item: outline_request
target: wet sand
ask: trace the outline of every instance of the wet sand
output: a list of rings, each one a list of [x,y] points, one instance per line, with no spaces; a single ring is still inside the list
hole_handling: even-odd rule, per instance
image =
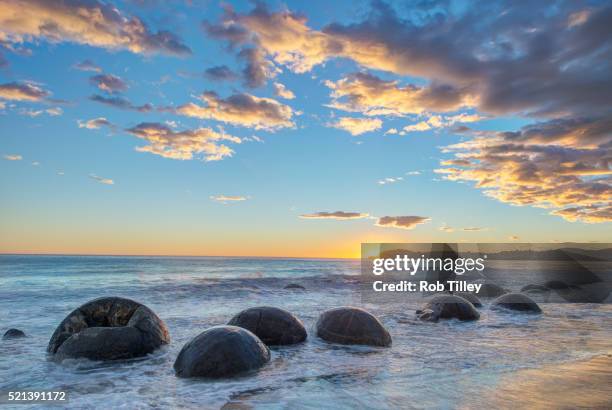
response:
[[[494,408],[567,409],[585,408],[592,409],[612,409],[612,351],[607,354],[583,361],[547,366],[537,369],[524,370],[503,379],[496,389],[486,401]]]

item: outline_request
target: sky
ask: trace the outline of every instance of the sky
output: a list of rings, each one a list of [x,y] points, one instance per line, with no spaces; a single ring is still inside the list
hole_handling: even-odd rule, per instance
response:
[[[612,180],[612,4],[602,1],[429,1],[306,1],[269,2],[45,0],[31,1],[0,0],[0,253],[358,257],[362,242],[611,242]]]

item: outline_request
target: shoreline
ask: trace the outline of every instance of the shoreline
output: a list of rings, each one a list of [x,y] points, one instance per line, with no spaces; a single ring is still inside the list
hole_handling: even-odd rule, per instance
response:
[[[544,366],[539,368],[522,370],[502,378],[490,395],[485,395],[485,402],[497,408],[527,408],[538,409],[561,408],[565,409],[582,408],[612,408],[612,350],[606,354],[598,355],[588,359],[582,359],[571,362]]]

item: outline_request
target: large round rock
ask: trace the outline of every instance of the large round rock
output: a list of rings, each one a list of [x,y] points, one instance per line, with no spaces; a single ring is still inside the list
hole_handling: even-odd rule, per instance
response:
[[[19,329],[11,328],[6,331],[3,336],[3,340],[13,339],[22,338],[26,337],[25,333]]]
[[[481,316],[472,303],[462,297],[454,295],[439,295],[434,297],[421,309],[416,311],[418,318],[422,320],[435,322],[441,319],[457,319],[464,321],[478,320]]]
[[[194,377],[215,378],[230,377],[248,371],[258,369],[270,360],[270,351],[259,338],[249,331],[240,327],[232,326],[216,326],[206,330],[183,346],[174,364],[174,369],[177,376],[182,377]]]
[[[57,360],[62,360],[68,358],[85,358],[93,360],[110,360],[125,359],[144,356],[170,341],[169,333],[164,323],[154,312],[144,305],[133,300],[117,297],[105,297],[90,301],[71,312],[58,326],[51,338],[47,350]]]
[[[478,308],[483,306],[481,301],[480,300],[474,293],[464,292],[457,292],[453,294],[460,297],[461,297],[469,301],[473,306]]]
[[[494,283],[490,283],[484,282],[477,293],[478,297],[491,298],[497,297],[510,292],[508,290]]]
[[[506,309],[517,311],[533,313],[541,313],[541,309],[535,301],[527,295],[519,293],[509,293],[501,296],[492,301],[491,308],[493,309],[497,309],[501,308]]]
[[[351,345],[366,345],[387,347],[391,345],[392,341],[390,334],[376,317],[363,309],[352,307],[341,307],[328,310],[321,314],[316,325],[317,336],[328,342]]]
[[[252,332],[263,342],[267,345],[290,345],[303,342],[307,337],[307,333],[305,328],[301,321],[288,311],[274,307],[253,307],[245,310],[239,313],[230,320],[228,324],[244,328]]]

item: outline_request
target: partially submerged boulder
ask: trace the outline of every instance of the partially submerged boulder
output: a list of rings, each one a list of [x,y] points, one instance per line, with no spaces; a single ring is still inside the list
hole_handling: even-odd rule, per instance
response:
[[[477,293],[476,291],[477,296],[487,298],[493,298],[510,292],[510,291],[494,283],[490,283],[484,282]]]
[[[24,332],[20,330],[15,328],[11,328],[6,331],[3,336],[3,340],[14,339],[27,337],[26,336]]]
[[[469,301],[473,306],[478,308],[483,306],[482,303],[476,294],[467,292],[455,292],[454,295],[461,297]]]
[[[534,284],[528,284],[530,285],[523,286],[520,290],[521,293],[537,293],[548,292],[552,289],[544,285]]]
[[[289,312],[280,308],[263,306],[251,308],[242,311],[232,318],[227,325],[239,326],[250,331],[258,337],[267,345],[290,345],[303,342],[307,337],[307,333],[305,327],[299,319]]]
[[[92,360],[112,360],[133,358],[147,355],[170,341],[169,333],[164,323],[152,310],[138,302],[128,299],[117,297],[104,297],[90,301],[71,312],[58,326],[51,338],[47,350],[55,359],[60,361],[69,358],[86,358]]]
[[[299,284],[293,283],[292,283],[285,285],[283,289],[292,290],[304,290],[307,289],[303,286]]]
[[[179,377],[193,377],[218,378],[234,376],[241,373],[257,369],[261,367],[270,360],[270,351],[259,338],[249,331],[238,326],[215,326],[204,331],[183,346],[174,364],[175,373]]]
[[[526,295],[521,293],[509,293],[501,296],[497,298],[492,302],[491,307],[493,309],[505,309],[524,312],[533,313],[541,313],[541,309],[538,305],[533,299]]]
[[[464,298],[456,295],[437,295],[427,302],[427,304],[421,309],[416,311],[417,316],[420,320],[436,322],[440,319],[457,319],[463,321],[479,320],[480,316],[474,305]]]
[[[387,347],[391,345],[392,341],[390,334],[380,321],[374,316],[368,312],[362,309],[353,307],[340,307],[328,310],[321,314],[316,325],[317,336],[328,342],[351,345],[366,345]]]

